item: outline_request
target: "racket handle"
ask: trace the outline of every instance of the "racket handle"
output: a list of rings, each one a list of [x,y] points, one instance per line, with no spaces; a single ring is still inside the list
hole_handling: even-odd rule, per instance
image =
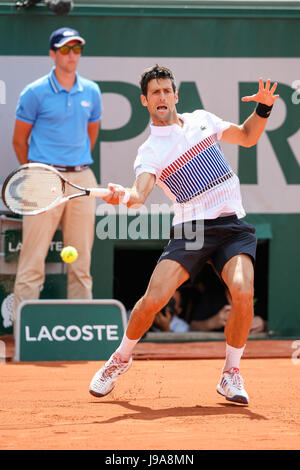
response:
[[[108,196],[111,192],[109,189],[105,188],[90,188],[88,189],[89,193],[90,198],[91,197],[95,197],[95,198]]]

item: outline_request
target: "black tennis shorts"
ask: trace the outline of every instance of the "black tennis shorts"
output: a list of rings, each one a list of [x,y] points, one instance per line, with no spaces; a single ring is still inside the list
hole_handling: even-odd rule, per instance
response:
[[[225,263],[234,256],[240,254],[245,254],[249,255],[254,265],[255,261],[257,241],[255,234],[255,227],[239,219],[234,215],[229,216],[201,221],[194,221],[176,225],[172,228],[169,242],[159,259],[158,263],[163,260],[168,259],[176,261],[182,265],[189,273],[192,281],[194,281],[196,276],[201,270],[206,262],[211,261],[220,276]]]

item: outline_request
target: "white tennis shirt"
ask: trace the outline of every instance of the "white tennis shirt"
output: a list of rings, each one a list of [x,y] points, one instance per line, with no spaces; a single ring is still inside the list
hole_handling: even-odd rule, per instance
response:
[[[191,113],[186,113],[179,115],[183,122],[183,128],[176,124],[168,126],[158,126],[150,125],[150,136],[139,148],[134,167],[137,176],[145,172],[156,175],[156,184],[161,187],[174,204],[174,212],[173,225],[191,220],[206,219],[215,219],[221,215],[235,214],[240,218],[246,215],[242,203],[239,179],[231,168],[224,155],[219,143],[223,131],[229,127],[230,123],[226,122],[214,115],[203,110],[198,110]]]

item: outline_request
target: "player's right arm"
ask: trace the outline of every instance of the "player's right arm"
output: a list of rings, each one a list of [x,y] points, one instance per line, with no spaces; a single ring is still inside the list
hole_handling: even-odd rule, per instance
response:
[[[136,179],[132,187],[133,188],[125,188],[117,184],[109,183],[108,188],[112,193],[108,196],[103,198],[107,203],[114,204],[119,204],[125,196],[124,202],[128,207],[133,208],[137,208],[143,205],[149,195],[153,189],[155,185],[156,180],[156,176],[152,173],[142,172]]]
[[[22,120],[16,119],[15,124],[12,143],[17,157],[21,165],[28,162],[28,150],[29,146],[28,142],[29,138],[33,125]]]

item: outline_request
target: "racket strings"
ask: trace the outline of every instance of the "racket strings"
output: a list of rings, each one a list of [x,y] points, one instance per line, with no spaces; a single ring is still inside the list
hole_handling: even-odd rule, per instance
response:
[[[26,213],[28,214],[33,213],[42,209],[46,209],[55,204],[58,199],[60,199],[64,191],[64,182],[58,175],[44,168],[23,168],[16,172],[9,181],[5,189],[5,197],[7,204],[11,209],[14,212],[22,214]]]

